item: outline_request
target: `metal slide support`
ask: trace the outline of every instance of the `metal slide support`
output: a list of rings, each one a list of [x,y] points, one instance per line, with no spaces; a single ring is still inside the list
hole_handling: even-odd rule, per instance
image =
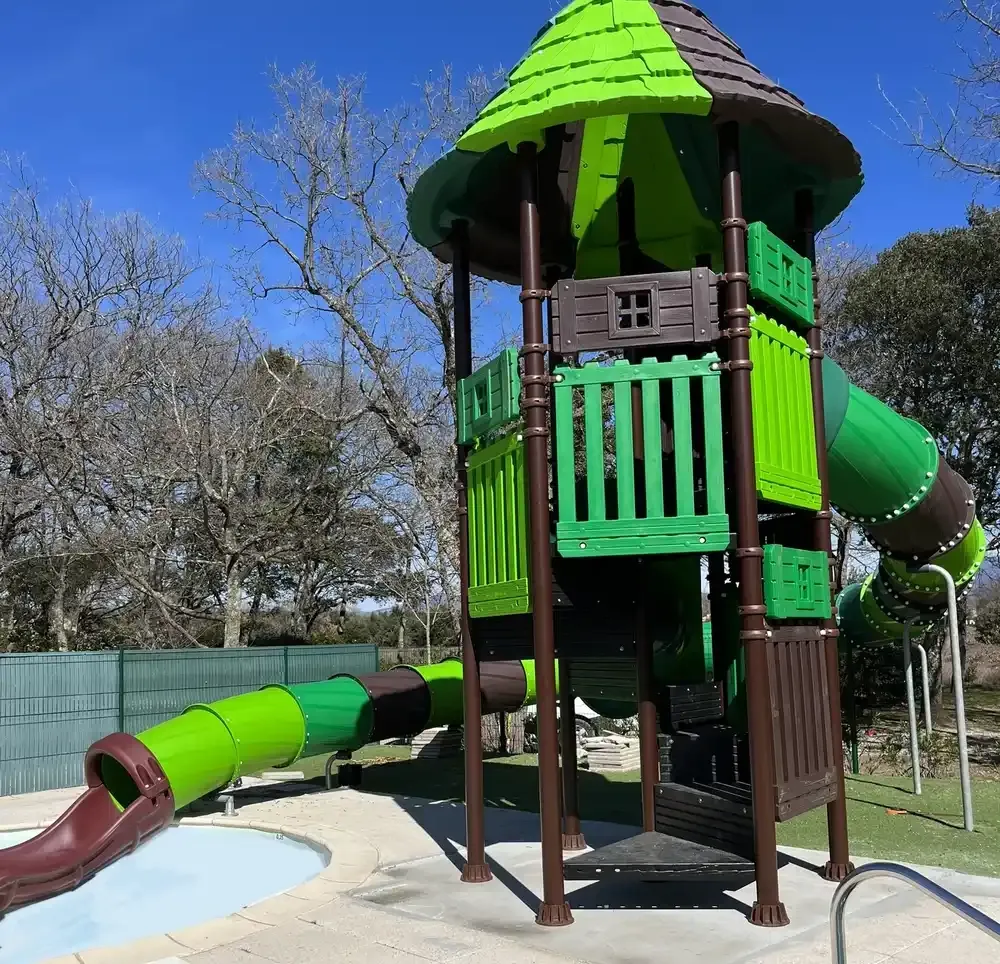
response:
[[[963,678],[957,616],[957,600],[955,582],[950,572],[942,567],[931,563],[919,567],[918,571],[939,574],[947,584],[949,628],[955,697],[956,725],[958,740],[964,828],[967,832],[974,830],[971,784],[968,752]]]
[[[919,652],[921,663],[922,689],[923,697],[923,706],[925,730],[928,735],[933,734],[933,726],[927,653],[925,647],[919,643],[915,643],[914,645]]]
[[[948,908],[995,940],[1000,941],[1000,924],[968,903],[922,875],[902,865],[884,862],[874,862],[860,867],[843,880],[836,891],[831,905],[830,918],[832,954],[833,964],[847,964],[845,916],[846,901],[862,881],[879,877],[890,877],[910,884],[939,903]]]
[[[913,675],[911,644],[910,638],[912,621],[907,619],[904,623],[903,638],[903,657],[907,702],[913,791],[916,796],[922,794],[919,746]]]

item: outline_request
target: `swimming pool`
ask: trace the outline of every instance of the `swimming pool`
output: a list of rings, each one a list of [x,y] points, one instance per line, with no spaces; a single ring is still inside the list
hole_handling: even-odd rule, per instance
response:
[[[233,913],[249,905],[289,889],[317,875],[326,864],[325,855],[310,846],[277,834],[243,829],[195,826],[171,827],[100,873],[76,890],[11,912],[0,923],[0,964],[29,964],[90,948],[119,944],[156,934],[174,931]],[[36,831],[0,834],[0,849],[30,838]]]

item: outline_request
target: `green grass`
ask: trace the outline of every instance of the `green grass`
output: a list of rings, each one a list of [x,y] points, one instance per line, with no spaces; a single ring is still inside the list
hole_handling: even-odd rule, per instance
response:
[[[1000,876],[1000,782],[975,779],[972,791],[977,830],[970,834],[962,830],[961,801],[958,779],[924,780],[922,797],[913,796],[909,778],[881,778],[861,776],[847,780],[849,830],[853,855],[945,867],[983,875]],[[422,797],[438,800],[461,800],[465,794],[462,758],[411,762],[408,747],[374,746],[355,753],[354,759],[365,764],[363,787],[366,792]],[[637,773],[599,774],[581,770],[580,775],[581,817],[639,826],[641,815]],[[537,760],[533,755],[488,759],[484,771],[486,805],[532,812],[538,811]],[[822,850],[827,846],[825,807],[778,826],[778,841],[783,845]],[[309,778],[322,777],[325,756],[302,760],[296,766]],[[905,810],[906,814],[890,815],[887,809]]]

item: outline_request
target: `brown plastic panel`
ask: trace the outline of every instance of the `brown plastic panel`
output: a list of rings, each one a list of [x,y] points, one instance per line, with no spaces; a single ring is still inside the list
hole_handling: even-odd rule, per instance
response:
[[[142,840],[169,825],[174,815],[174,799],[166,776],[149,750],[132,736],[117,732],[97,742],[88,751],[84,762],[88,788],[56,822],[28,841],[0,852],[0,912],[30,903],[73,889],[110,863],[133,850]],[[135,783],[139,796],[120,812],[102,781],[101,763],[104,756],[116,760]]]
[[[552,290],[551,307],[551,334],[554,352],[567,355],[582,351],[619,349],[647,345],[711,343],[719,338],[718,277],[709,268],[699,267],[690,270],[582,280],[566,279],[559,281]],[[613,305],[616,293],[647,295],[650,302],[649,326],[624,332],[618,329]]]
[[[832,801],[838,792],[835,777],[833,734],[831,730],[829,678],[825,652],[825,639],[819,626],[790,626],[771,629],[766,648],[773,728],[775,775],[775,819],[781,822]]]
[[[720,30],[696,7],[682,0],[650,0],[653,9],[683,59],[691,68],[697,81],[713,96],[711,119],[717,124],[735,120],[745,127],[764,127],[777,142],[783,152],[800,163],[815,165],[834,178],[857,178],[861,169],[860,158],[850,141],[831,123],[807,110],[800,99],[763,74],[746,59],[740,47]]]
[[[868,530],[871,538],[878,546],[894,555],[927,559],[946,551],[954,545],[954,540],[965,535],[975,518],[975,505],[971,486],[941,459],[936,480],[923,500],[907,514],[888,522],[871,525]]]
[[[430,692],[424,680],[416,671],[406,667],[399,667],[388,672],[362,675],[355,677],[365,688],[372,700],[374,719],[372,740],[377,741],[393,737],[415,735],[425,728],[431,712]]]
[[[482,710],[484,714],[499,712],[513,712],[523,705],[526,694],[526,680],[523,666],[519,660],[501,661],[480,663],[480,683],[482,695]]]

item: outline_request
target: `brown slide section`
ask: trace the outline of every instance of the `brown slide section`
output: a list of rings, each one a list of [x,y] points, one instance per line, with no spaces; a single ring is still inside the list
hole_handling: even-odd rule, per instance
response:
[[[28,841],[0,852],[0,916],[9,909],[73,889],[105,866],[135,849],[142,840],[170,824],[174,813],[174,799],[167,778],[149,750],[131,735],[116,733],[97,742],[89,750],[85,759],[86,791],[56,822]],[[116,805],[112,790],[125,809],[121,811]]]

